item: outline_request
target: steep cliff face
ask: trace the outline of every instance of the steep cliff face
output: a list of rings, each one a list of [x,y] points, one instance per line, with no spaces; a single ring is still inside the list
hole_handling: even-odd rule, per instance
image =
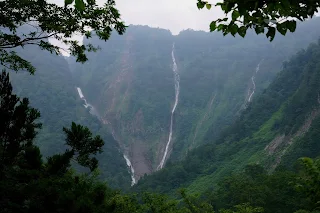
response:
[[[138,178],[155,170],[156,164],[159,162],[160,156],[159,150],[163,147],[169,125],[171,102],[174,97],[174,86],[171,68],[171,59],[172,37],[169,31],[157,29],[150,30],[149,27],[130,27],[124,36],[114,36],[106,43],[98,43],[102,50],[96,54],[91,56],[87,65],[79,67],[76,71],[79,82],[86,96],[100,112],[110,130],[130,160],[135,171],[135,176]]]
[[[283,64],[282,70],[268,88],[255,97],[236,120],[216,139],[189,152],[185,160],[178,163],[169,165],[166,169],[141,180],[136,189],[153,190],[169,193],[173,193],[177,188],[184,187],[193,192],[204,192],[215,187],[218,181],[234,172],[242,169],[249,164],[257,163],[262,165],[271,172],[281,166],[293,169],[298,158],[303,157],[309,157],[314,158],[320,155],[319,137],[320,133],[320,39],[317,43],[313,43],[305,50],[301,50],[288,61]]]
[[[166,162],[183,159],[190,150],[217,138],[220,132],[232,123],[237,116],[267,87],[280,69],[283,61],[287,59],[289,55],[316,39],[320,32],[316,26],[320,21],[316,19],[299,26],[296,33],[276,38],[272,44],[261,36],[248,34],[246,39],[220,36],[220,34],[190,31],[181,32],[178,36],[173,36],[169,31],[141,26],[130,26],[124,36],[113,35],[109,41],[104,43],[94,39],[93,44],[101,46],[101,50],[89,56],[89,62],[84,65],[78,65],[73,68],[76,81],[83,91],[86,97],[98,110],[123,151],[129,158],[135,170],[135,175],[137,179],[156,170],[163,158],[168,140],[170,129],[171,112],[175,103],[175,89],[172,54],[172,45],[175,44],[175,56],[177,68],[180,76],[180,90],[179,103],[175,111],[173,122],[172,142],[168,148],[168,155]],[[307,29],[308,36],[302,36]]]

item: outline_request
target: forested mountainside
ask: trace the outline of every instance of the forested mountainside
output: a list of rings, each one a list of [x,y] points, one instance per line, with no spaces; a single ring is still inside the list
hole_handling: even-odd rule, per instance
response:
[[[319,97],[320,39],[317,44],[312,44],[307,51],[301,51],[288,62],[284,62],[284,67],[270,87],[249,104],[241,117],[221,137],[222,142],[217,141],[198,148],[191,152],[187,163],[180,164],[180,168],[169,165],[155,175],[165,174],[169,185],[175,190],[177,186],[185,181],[174,172],[178,169],[178,174],[189,175],[187,179],[196,181],[207,176],[204,188],[196,188],[202,191],[206,191],[199,196],[181,190],[178,199],[170,198],[164,195],[145,192],[137,194],[125,194],[110,188],[104,183],[96,179],[95,173],[87,174],[80,174],[73,171],[70,167],[70,150],[60,155],[51,156],[47,161],[42,161],[39,149],[31,144],[12,161],[7,160],[16,157],[11,155],[2,155],[2,169],[0,185],[0,207],[5,212],[111,212],[116,213],[135,212],[139,213],[152,212],[168,212],[183,213],[187,212],[230,213],[316,213],[319,206],[319,181],[320,161],[307,158],[301,159],[299,164],[295,164],[295,158],[302,155],[314,157],[319,156],[317,141],[319,137],[319,111],[320,101]],[[27,99],[16,105],[10,103],[16,98],[12,91],[8,76],[3,72],[0,76],[1,102],[1,123],[2,129],[1,140],[8,138],[18,140],[22,137],[32,137],[33,123],[31,113],[34,109],[24,105]],[[226,169],[229,165],[234,172],[221,172],[229,175],[217,179],[218,187],[214,187],[212,176],[208,172],[213,169],[217,171]],[[241,168],[233,162],[242,165],[256,161],[243,154],[248,152],[248,156],[252,154],[255,158],[260,157],[260,165],[247,165]],[[153,191],[161,190],[163,186],[161,180],[155,178],[153,183],[160,184],[151,186]],[[79,141],[69,136],[67,141],[76,143],[68,143],[72,153]],[[266,154],[257,156],[255,147],[263,148],[260,143],[265,143]],[[274,166],[286,162],[282,166],[276,168],[274,172],[268,173],[268,168],[271,172]],[[277,135],[281,136],[270,143],[266,141]],[[8,150],[14,153],[16,146],[11,146]],[[198,171],[205,171],[199,176],[193,174]],[[227,143],[222,151],[221,142]],[[226,159],[217,164],[216,159]],[[11,134],[15,129],[22,130],[15,133]],[[215,164],[217,169],[209,167]],[[226,161],[232,160],[230,166]],[[287,170],[295,167],[293,172]],[[243,131],[238,129],[244,125]],[[269,165],[264,169],[261,165]],[[268,156],[275,154],[275,158]],[[271,165],[269,159],[274,160]],[[140,183],[145,184],[143,178]],[[216,153],[229,156],[216,155]],[[183,173],[181,168],[186,169]]]
[[[88,126],[94,134],[100,134],[105,142],[104,153],[98,156],[100,163],[101,178],[108,181],[108,183],[117,188],[125,188],[130,186],[130,176],[128,172],[127,167],[117,144],[102,124],[98,118],[90,114],[88,109],[83,106],[83,101],[79,96],[66,60],[62,56],[58,56],[42,51],[39,48],[27,46],[22,50],[18,50],[20,54],[32,63],[37,69],[35,75],[31,75],[23,70],[16,73],[10,71],[10,78],[15,92],[21,97],[25,97],[29,98],[31,105],[39,110],[41,114],[40,122],[43,124],[39,134],[35,140],[45,158],[52,155],[64,152],[66,148],[65,143],[65,135],[62,130],[63,127],[69,127],[72,121],[82,125]]]
[[[294,170],[299,157],[317,158],[320,154],[319,139],[320,133],[320,38],[317,43],[313,43],[305,50],[301,50],[287,61],[283,63],[282,71],[278,73],[274,81],[253,100],[231,126],[222,132],[220,136],[216,139],[189,152],[185,160],[178,163],[167,165],[164,169],[142,179],[138,183],[135,190],[149,190],[173,194],[178,188],[185,187],[191,192],[209,192],[216,187],[219,180],[243,169],[246,165],[258,163],[270,172],[283,169]]]
[[[314,19],[298,25],[296,32],[285,37],[279,36],[271,43],[262,36],[258,36],[248,33],[245,39],[237,37],[223,36],[217,33],[209,33],[187,30],[174,37],[168,30],[150,28],[145,26],[130,26],[124,36],[112,35],[109,41],[105,43],[93,38],[92,43],[101,47],[100,51],[89,55],[89,62],[83,65],[79,64],[69,63],[72,68],[75,80],[89,102],[98,110],[109,130],[120,145],[123,152],[127,155],[133,166],[135,179],[155,171],[168,161],[174,162],[183,159],[189,151],[203,144],[210,143],[217,141],[221,131],[226,129],[246,107],[251,108],[251,103],[270,83],[281,69],[282,62],[298,50],[306,47],[311,41],[316,41],[320,34],[319,23],[319,18]],[[169,144],[169,135],[172,126],[172,137]],[[177,73],[173,72],[176,64]]]

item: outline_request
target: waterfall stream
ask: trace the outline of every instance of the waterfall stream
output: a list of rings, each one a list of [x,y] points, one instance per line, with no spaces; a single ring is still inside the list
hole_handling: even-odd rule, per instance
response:
[[[257,66],[254,74],[251,79],[253,87],[252,90],[251,94],[249,95],[248,102],[251,102],[252,98],[253,94],[254,95],[256,87],[255,81],[254,78],[255,80],[255,75],[257,74],[260,69],[260,65],[263,60],[264,59],[262,59]]]
[[[125,154],[123,156],[126,161],[126,163],[131,172],[131,181],[132,179],[131,183],[131,187],[132,186],[136,184],[136,180],[134,176],[134,174],[135,172],[130,160],[129,159]]]
[[[248,102],[251,102],[251,99],[255,91],[256,86],[255,85],[254,76],[252,76],[251,81],[252,79],[253,88],[251,93],[248,99]]]
[[[78,87],[76,88],[80,98],[84,101],[85,104],[83,104],[85,108],[88,108],[89,106],[90,114],[91,114],[97,117],[98,117],[99,120],[103,122],[103,121],[102,117],[101,117],[96,109],[89,103],[88,103],[83,94],[81,88]],[[137,183],[134,175],[135,172],[131,162],[129,158],[124,153],[123,156],[129,169],[129,171],[131,175],[131,181],[132,179],[131,186],[132,186]],[[112,132],[112,135],[115,140],[116,140],[115,137],[114,132]]]
[[[129,172],[131,175],[131,186],[135,185],[137,182],[137,180],[135,178],[135,171],[133,166],[129,158],[126,154],[123,154],[123,156],[126,162],[127,166],[129,170]],[[113,129],[112,131],[112,136],[115,141],[117,141],[114,131]]]
[[[166,145],[164,154],[160,163],[158,167],[157,168],[158,170],[163,168],[168,152],[170,144],[172,139],[173,125],[173,116],[175,111],[178,104],[180,88],[180,77],[179,75],[177,66],[174,53],[175,47],[173,43],[172,52],[171,54],[172,56],[173,65],[172,68],[174,75],[175,93],[175,100],[174,105],[171,112],[170,128],[169,132],[169,136],[168,141]]]
[[[98,112],[95,108],[94,106],[93,106],[89,103],[88,103],[83,94],[81,88],[78,87],[76,88],[80,98],[86,103],[84,104],[83,104],[85,108],[89,108],[90,115],[91,114],[95,116],[100,120],[101,120],[101,117]]]

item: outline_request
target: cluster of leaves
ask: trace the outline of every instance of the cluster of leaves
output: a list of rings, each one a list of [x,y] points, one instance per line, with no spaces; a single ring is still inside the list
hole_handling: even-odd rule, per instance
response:
[[[49,3],[45,0],[32,0],[20,1],[9,0],[0,2],[0,27],[2,28],[0,32],[0,64],[16,71],[24,69],[33,74],[35,69],[30,63],[20,57],[12,51],[7,50],[17,47],[23,47],[26,45],[34,45],[38,46],[43,50],[47,50],[53,53],[59,54],[62,50],[67,52],[76,57],[78,62],[85,62],[87,59],[86,52],[96,51],[97,48],[90,44],[85,45],[81,44],[71,36],[75,34],[85,36],[89,39],[92,35],[92,30],[101,40],[106,40],[110,37],[112,30],[116,30],[120,34],[124,33],[126,27],[120,18],[120,14],[116,8],[114,0],[109,0],[102,7],[98,6],[95,0],[89,0],[85,2],[82,0],[76,0],[74,8],[71,4],[74,1],[66,1],[65,6],[59,6],[53,3]],[[48,38],[53,38],[69,46],[67,51],[58,46],[49,42]],[[21,27],[25,25],[31,26],[33,28],[29,33],[20,32]]]
[[[234,36],[238,34],[243,37],[245,36],[247,31],[249,28],[254,29],[257,34],[268,32],[265,34],[272,41],[274,38],[277,31],[283,35],[287,34],[287,31],[294,32],[296,28],[297,20],[303,21],[314,16],[320,6],[320,1],[316,0],[306,0],[308,1],[300,0],[268,1],[251,0],[225,0],[214,5],[220,7],[227,17],[221,18],[211,22],[210,27],[210,31],[216,31],[214,30],[222,31],[223,35],[231,34]],[[197,6],[200,10],[205,7],[210,10],[213,5],[203,0],[198,0]]]

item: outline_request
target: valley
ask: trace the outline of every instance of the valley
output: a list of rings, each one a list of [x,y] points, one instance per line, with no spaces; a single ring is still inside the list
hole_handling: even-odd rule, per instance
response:
[[[314,27],[308,36],[301,37],[300,33],[316,24],[317,20],[313,20],[298,27],[296,34],[289,35],[291,40],[279,37],[272,43],[251,34],[245,39],[227,37],[189,30],[185,31],[174,37],[169,31],[161,29],[155,29],[145,26],[130,26],[124,36],[113,35],[107,43],[98,42],[93,38],[93,44],[101,46],[101,50],[89,56],[89,63],[82,65],[77,64],[73,67],[75,80],[90,98],[91,102],[107,123],[108,129],[113,133],[123,152],[131,162],[129,170],[134,169],[134,177],[137,181],[146,174],[150,174],[162,168],[167,163],[171,164],[184,159],[189,151],[217,139],[222,131],[234,122],[242,112],[270,83],[280,70],[283,61],[300,48],[306,47],[312,39],[316,39],[319,31]],[[173,72],[177,68],[179,75]],[[174,42],[174,52],[172,46]]]
[[[298,26],[296,33],[291,35],[289,40],[279,36],[271,43],[250,33],[245,39],[226,37],[214,34],[189,30],[184,31],[174,37],[168,30],[156,29],[145,26],[130,26],[127,33],[123,36],[113,35],[106,44],[93,38],[93,44],[101,46],[101,50],[96,53],[88,54],[89,62],[85,64],[72,63],[67,57],[69,63],[64,74],[68,75],[66,94],[72,98],[77,113],[65,120],[79,119],[84,123],[88,123],[97,132],[105,135],[108,141],[110,153],[101,154],[101,159],[107,154],[109,159],[101,169],[103,173],[106,167],[114,167],[121,165],[115,173],[111,172],[108,180],[114,179],[120,188],[128,188],[138,183],[140,179],[153,173],[158,173],[168,165],[168,170],[173,165],[187,158],[196,150],[220,140],[225,131],[238,120],[240,115],[253,107],[253,103],[265,90],[276,77],[281,69],[282,63],[298,50],[305,47],[319,35],[319,30],[313,26],[317,24],[320,19],[315,19]],[[26,78],[16,76],[13,81],[19,94],[29,96],[31,87],[22,89],[23,84],[18,85],[19,79]],[[49,142],[41,148],[51,153],[53,143]],[[307,36],[300,36],[307,28],[310,32]],[[61,150],[62,145],[56,144],[56,150]],[[197,183],[189,188],[201,188]],[[58,129],[62,127],[67,122],[60,122]],[[45,96],[44,101],[50,100],[50,96]],[[67,106],[63,110],[71,111]],[[43,79],[44,85],[49,80]]]

